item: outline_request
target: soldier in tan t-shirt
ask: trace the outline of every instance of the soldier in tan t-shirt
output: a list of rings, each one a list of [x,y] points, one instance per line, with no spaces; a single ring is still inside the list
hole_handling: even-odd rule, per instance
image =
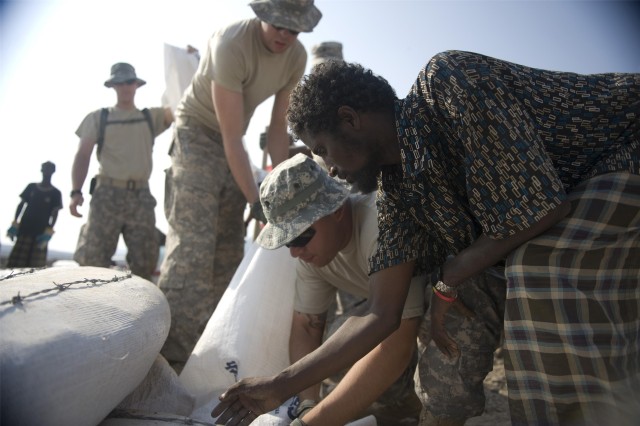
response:
[[[111,67],[111,76],[104,84],[116,92],[117,101],[115,106],[91,112],[83,120],[76,132],[80,141],[73,165],[70,211],[73,216],[82,217],[78,210],[84,201],[82,189],[88,170],[93,150],[97,145],[97,158],[100,165],[92,196],[88,219],[81,229],[74,258],[81,266],[92,266],[109,267],[121,233],[128,248],[127,263],[133,273],[150,280],[157,263],[158,253],[158,243],[154,210],[157,203],[149,190],[148,182],[152,169],[152,152],[154,138],[168,128],[174,119],[170,109],[161,107],[139,110],[134,103],[136,90],[147,82],[137,77],[133,67],[126,63],[117,63]]]
[[[289,345],[290,361],[294,363],[307,355],[311,356],[322,345],[329,307],[335,299],[337,290],[346,291],[362,301],[370,296],[370,283],[368,275],[368,258],[377,248],[377,215],[374,197],[352,194],[346,185],[331,178],[319,164],[303,154],[298,154],[279,165],[266,177],[261,186],[261,199],[268,222],[256,240],[263,248],[274,249],[284,246],[289,248],[291,256],[298,258],[294,307]],[[356,414],[373,402],[387,388],[387,393],[378,401],[384,409],[375,411],[375,415],[383,415],[391,405],[403,408],[394,419],[399,423],[403,419],[416,422],[422,406],[414,392],[412,376],[415,367],[416,339],[420,322],[424,313],[424,292],[427,276],[416,276],[412,280],[398,329],[382,344],[361,360],[359,368],[374,372],[381,377],[380,383],[372,388],[361,404],[338,407],[341,415]],[[320,399],[320,380],[314,385],[296,394],[301,401],[296,416],[304,416]],[[368,303],[346,308],[345,318],[349,321],[364,316]],[[317,424],[345,424],[332,421],[332,416]],[[218,422],[225,424],[224,417]],[[354,380],[347,378],[346,384]]]
[[[158,284],[168,299],[172,314],[171,330],[161,353],[177,371],[181,371],[243,256],[245,229],[243,215],[247,203],[252,204],[252,216],[260,219],[258,187],[242,139],[257,106],[272,96],[274,101],[267,137],[267,147],[272,164],[276,165],[288,157],[289,139],[285,116],[290,92],[304,73],[307,57],[306,51],[297,38],[299,32],[311,32],[322,16],[311,0],[253,0],[250,5],[258,17],[237,22],[216,31],[210,39],[194,76],[176,110],[176,123],[166,184],[165,211],[169,226],[165,255]]]

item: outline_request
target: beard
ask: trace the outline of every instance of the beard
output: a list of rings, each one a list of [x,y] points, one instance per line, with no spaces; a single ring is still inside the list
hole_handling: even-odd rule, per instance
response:
[[[381,168],[381,154],[376,150],[370,151],[366,162],[362,168],[351,174],[352,185],[354,190],[366,194],[376,191],[378,187],[378,178]]]
[[[380,169],[377,163],[372,163],[370,162],[351,176],[353,181],[352,183],[353,189],[364,194],[368,194],[378,189],[378,176]]]

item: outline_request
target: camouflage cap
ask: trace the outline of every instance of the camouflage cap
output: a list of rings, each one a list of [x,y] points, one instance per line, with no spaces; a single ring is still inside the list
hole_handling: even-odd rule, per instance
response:
[[[147,82],[135,76],[137,75],[133,66],[127,63],[115,63],[111,68],[111,77],[103,83],[107,87],[113,87],[114,84],[123,83],[135,80],[138,87],[143,86]]]
[[[312,55],[311,67],[313,68],[314,66],[327,60],[343,60],[342,43],[333,41],[327,41],[313,46],[311,51]]]
[[[295,239],[314,223],[318,220],[338,210],[349,195],[349,189],[329,176],[315,161],[303,154],[298,154],[279,164],[269,173],[261,184],[260,197],[264,213],[268,221],[256,241],[263,247],[269,249],[276,249]]]
[[[259,19],[275,26],[285,28],[293,31],[304,32],[311,32],[321,19],[322,14],[314,5],[314,0],[254,0],[249,4]]]

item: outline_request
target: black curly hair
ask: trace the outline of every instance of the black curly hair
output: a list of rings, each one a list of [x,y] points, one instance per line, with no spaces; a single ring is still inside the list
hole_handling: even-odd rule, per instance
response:
[[[307,132],[315,135],[321,131],[333,133],[339,123],[337,111],[340,106],[349,106],[359,112],[393,112],[396,95],[394,90],[386,80],[358,64],[341,61],[330,61],[316,65],[311,73],[303,77],[291,93],[287,116],[291,130],[295,138],[300,140],[301,135]]]

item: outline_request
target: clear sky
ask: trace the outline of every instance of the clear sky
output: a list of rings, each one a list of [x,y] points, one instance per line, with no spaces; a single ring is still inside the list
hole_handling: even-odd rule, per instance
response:
[[[78,143],[75,131],[87,112],[115,103],[115,93],[103,86],[113,62],[130,62],[147,84],[139,90],[136,98],[138,107],[159,106],[164,88],[164,43],[180,46],[192,45],[203,51],[208,37],[217,28],[233,21],[255,16],[245,0],[0,0],[0,240],[3,245],[8,242],[5,233],[13,218],[20,194],[27,184],[41,180],[40,163],[50,160],[58,166],[52,182],[62,191],[64,207],[60,214],[50,249],[74,251],[80,226],[87,217],[89,196],[81,210],[86,216],[80,220],[68,213],[71,165]],[[360,63],[386,78],[401,98],[405,95],[421,67],[434,54],[448,49],[469,50],[534,67],[583,73],[616,72],[640,72],[640,8],[636,2],[594,0],[590,1],[384,0],[315,0],[324,16],[313,33],[303,33],[298,36],[310,55],[311,46],[323,41],[341,41],[346,60]],[[156,140],[151,188],[158,202],[156,213],[158,227],[165,232],[167,227],[163,211],[164,169],[171,164],[167,152],[172,133],[168,130]],[[258,147],[259,134],[268,123],[271,101],[258,109],[246,136],[245,143],[255,164],[260,165],[262,154]],[[93,156],[90,176],[97,171],[97,162]]]

